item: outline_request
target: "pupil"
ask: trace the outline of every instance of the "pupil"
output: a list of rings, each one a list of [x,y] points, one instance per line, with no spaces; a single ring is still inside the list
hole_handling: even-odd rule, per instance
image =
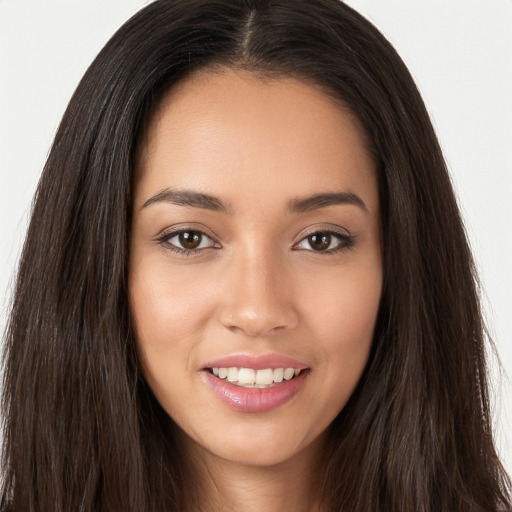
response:
[[[197,232],[192,231],[188,232],[184,232],[179,234],[179,241],[182,246],[187,249],[195,249],[200,245],[202,236]]]
[[[330,245],[331,241],[331,235],[327,233],[322,233],[309,236],[309,243],[313,249],[318,251],[327,249]]]

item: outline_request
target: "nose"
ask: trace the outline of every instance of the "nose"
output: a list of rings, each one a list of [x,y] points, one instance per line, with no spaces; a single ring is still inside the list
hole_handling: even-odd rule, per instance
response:
[[[293,295],[293,289],[289,273],[286,269],[286,262],[280,260],[269,251],[244,251],[244,252],[230,261],[223,297],[220,318],[221,324],[232,332],[250,337],[263,337],[268,336],[275,332],[294,328],[298,324],[299,316]]]

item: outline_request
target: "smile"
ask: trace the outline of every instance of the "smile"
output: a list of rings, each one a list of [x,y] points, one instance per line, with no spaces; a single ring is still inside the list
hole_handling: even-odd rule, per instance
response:
[[[234,385],[246,388],[255,388],[264,389],[272,387],[284,381],[288,381],[299,375],[302,370],[290,367],[284,368],[276,368],[256,369],[240,367],[215,367],[210,369],[214,376],[227,381]]]
[[[278,408],[290,402],[303,388],[310,373],[310,368],[303,366],[298,368],[287,365],[293,362],[287,359],[286,366],[269,367],[272,363],[266,360],[267,366],[261,360],[250,366],[256,366],[256,368],[250,367],[248,359],[243,367],[239,362],[240,366],[206,366],[201,373],[207,385],[221,403],[236,411],[247,413],[264,413]],[[232,360],[224,361],[233,364]],[[302,366],[298,362],[295,366]]]

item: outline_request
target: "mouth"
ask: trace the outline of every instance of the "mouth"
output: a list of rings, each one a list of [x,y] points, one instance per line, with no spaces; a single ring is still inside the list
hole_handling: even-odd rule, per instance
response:
[[[308,366],[296,360],[277,354],[268,354],[259,356],[245,355],[235,355],[213,361],[204,367],[202,372],[206,384],[222,403],[237,411],[248,413],[264,413],[278,408],[292,401],[301,391],[304,387],[311,370]]]
[[[289,381],[299,376],[301,372],[307,371],[305,369],[285,367],[257,369],[242,367],[214,367],[205,369],[214,376],[221,380],[227,381],[233,385],[249,389],[253,388],[264,389],[271,388],[283,382]]]

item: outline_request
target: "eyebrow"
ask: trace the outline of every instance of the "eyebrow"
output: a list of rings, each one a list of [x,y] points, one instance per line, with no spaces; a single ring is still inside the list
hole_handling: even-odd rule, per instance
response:
[[[366,212],[369,212],[364,202],[361,197],[351,192],[344,192],[332,192],[322,193],[302,198],[298,198],[289,202],[288,207],[289,210],[294,213],[301,213],[334,205],[342,205],[346,204],[358,206],[359,207]]]
[[[229,204],[216,197],[203,193],[187,190],[180,190],[169,188],[162,190],[150,198],[143,204],[142,208],[145,208],[153,204],[161,202],[166,202],[180,206],[186,206],[205,209],[232,214],[233,210]]]
[[[162,190],[150,198],[143,204],[142,208],[161,202],[165,202],[181,206],[185,206],[206,209],[229,214],[233,214],[234,210],[230,204],[214,196],[195,191],[167,188]],[[357,195],[351,192],[341,192],[328,192],[291,200],[288,204],[288,210],[293,213],[302,213],[334,205],[342,205],[346,204],[358,206],[366,212],[369,212],[363,200]]]

